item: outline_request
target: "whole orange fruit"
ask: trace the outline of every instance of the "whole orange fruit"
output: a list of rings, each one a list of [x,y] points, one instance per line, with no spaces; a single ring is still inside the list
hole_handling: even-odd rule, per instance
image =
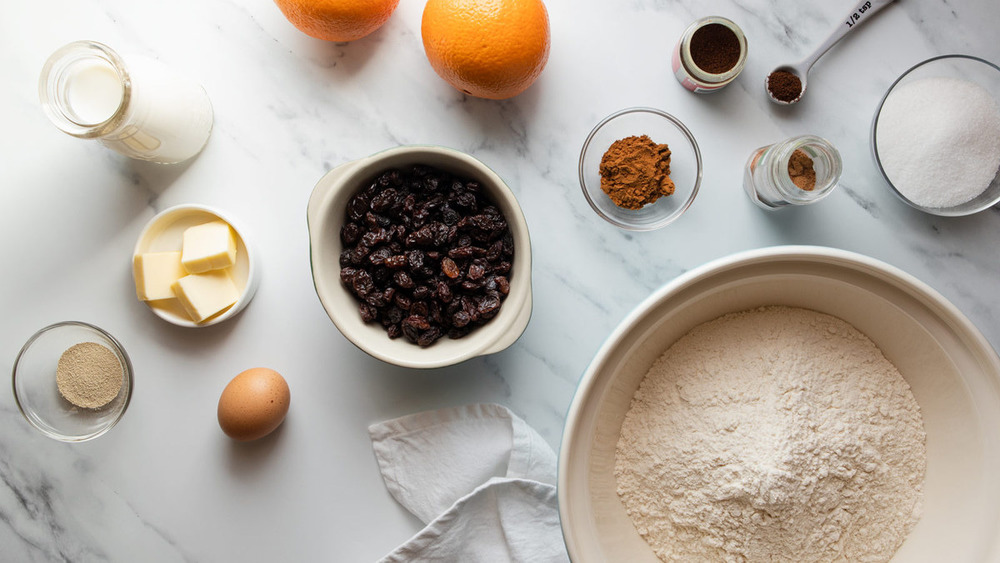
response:
[[[421,32],[425,51],[430,64],[441,77],[457,89],[473,96],[492,99],[506,99],[521,93],[537,79],[546,64],[550,48],[550,34],[547,10],[541,0],[428,0],[423,13]]]
[[[301,31],[313,37],[328,41],[343,42],[356,40],[373,32],[384,24],[389,18],[398,4],[399,0],[275,0],[276,4],[288,20]]]

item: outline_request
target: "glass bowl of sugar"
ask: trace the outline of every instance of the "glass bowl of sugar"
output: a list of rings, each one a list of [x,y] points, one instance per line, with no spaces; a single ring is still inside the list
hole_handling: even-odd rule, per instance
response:
[[[114,427],[123,416],[130,402],[133,386],[133,368],[125,349],[112,335],[100,328],[84,322],[64,321],[43,328],[30,337],[19,352],[13,367],[12,382],[15,400],[19,409],[29,423],[48,437],[65,442],[80,442],[94,439]]]
[[[966,216],[989,208],[1000,202],[1000,68],[984,59],[963,55],[944,55],[925,60],[906,71],[892,84],[876,109],[871,128],[871,145],[876,166],[893,192],[908,205],[926,213],[942,216]]]

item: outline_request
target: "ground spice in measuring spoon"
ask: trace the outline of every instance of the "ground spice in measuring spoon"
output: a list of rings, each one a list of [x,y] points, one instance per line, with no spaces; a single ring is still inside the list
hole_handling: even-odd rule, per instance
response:
[[[785,102],[791,102],[799,98],[802,92],[802,83],[798,76],[788,71],[782,70],[773,71],[768,77],[767,82],[767,89],[775,99]]]
[[[674,192],[675,188],[674,182],[670,178],[670,168],[671,152],[666,144],[657,144],[646,135],[628,137],[615,141],[603,155],[599,168],[602,189],[617,206],[628,209],[638,209]]]
[[[695,31],[690,40],[690,51],[692,59],[695,65],[705,72],[713,74],[722,74],[734,68],[739,61],[741,52],[739,39],[732,30],[721,24],[714,23],[702,27]]]
[[[790,178],[795,185],[799,188],[806,191],[812,191],[816,185],[816,174],[813,161],[803,150],[795,150],[790,157],[787,169]]]
[[[102,345],[94,342],[83,342],[68,348],[61,356],[57,364],[56,376],[58,390],[65,399],[77,407],[95,409],[105,406],[117,396],[121,389],[123,372],[122,364],[114,352]]]

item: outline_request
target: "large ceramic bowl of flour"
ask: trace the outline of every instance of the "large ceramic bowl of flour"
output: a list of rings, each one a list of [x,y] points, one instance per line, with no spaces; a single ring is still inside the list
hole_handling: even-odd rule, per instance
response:
[[[582,378],[567,416],[559,458],[558,490],[561,522],[568,551],[573,561],[658,561],[657,555],[640,534],[617,489],[616,451],[626,417],[643,379],[663,353],[694,328],[729,314],[773,305],[811,310],[843,320],[869,339],[905,380],[919,409],[926,435],[926,462],[919,519],[893,557],[894,562],[925,561],[975,562],[1000,560],[1000,456],[1000,358],[980,332],[959,310],[927,285],[899,269],[859,254],[819,247],[788,246],[749,251],[720,259],[688,272],[653,294],[623,321],[602,346]],[[873,421],[880,416],[879,407],[872,410]],[[721,483],[713,491],[726,491]]]

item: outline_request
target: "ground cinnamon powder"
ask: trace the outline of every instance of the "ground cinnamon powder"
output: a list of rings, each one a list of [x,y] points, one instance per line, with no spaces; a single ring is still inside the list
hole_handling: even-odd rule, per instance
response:
[[[661,197],[671,195],[675,189],[674,182],[669,178],[670,168],[671,152],[666,144],[657,144],[646,135],[628,137],[615,141],[604,154],[600,164],[601,188],[617,206],[628,209],[639,209],[646,205],[654,202]]]
[[[788,165],[788,173],[793,183],[799,188],[805,191],[811,191],[815,188],[816,182],[816,174],[813,161],[803,150],[795,150],[790,157]]]

